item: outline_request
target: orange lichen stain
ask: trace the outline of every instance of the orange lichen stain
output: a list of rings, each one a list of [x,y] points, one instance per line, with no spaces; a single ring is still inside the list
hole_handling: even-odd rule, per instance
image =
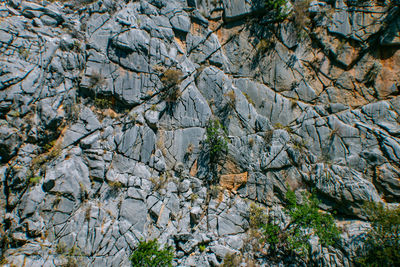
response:
[[[218,207],[219,205],[219,204],[223,202],[224,198],[224,195],[223,190],[219,190],[221,191],[218,193]]]
[[[113,118],[117,118],[118,116],[118,115],[115,111],[110,108],[107,108],[103,113],[105,116]]]
[[[208,28],[212,31],[214,31],[220,27],[221,23],[220,21],[209,21],[209,25]]]
[[[244,173],[235,174],[231,174],[221,175],[220,178],[220,186],[224,189],[226,189],[233,192],[236,192],[239,187],[247,183],[248,176],[248,172],[244,172]]]
[[[375,83],[375,87],[378,91],[380,96],[384,98],[393,93],[391,88],[395,84],[400,84],[400,79],[397,77],[400,77],[400,52],[398,51],[392,55],[393,51],[389,47],[387,49],[381,52],[380,58],[380,63],[382,68],[379,74],[376,79]]]
[[[62,114],[63,110],[64,111],[62,103],[58,108],[57,110],[57,114],[59,115]]]
[[[200,24],[196,23],[192,23],[191,27],[191,31],[190,31],[193,36],[201,36],[202,34],[202,26]]]
[[[189,173],[191,176],[196,176],[197,174],[198,169],[197,168],[197,161],[196,159],[192,166]]]

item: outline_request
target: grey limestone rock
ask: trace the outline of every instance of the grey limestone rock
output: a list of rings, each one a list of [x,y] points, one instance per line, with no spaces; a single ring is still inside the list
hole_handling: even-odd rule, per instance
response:
[[[132,226],[136,231],[142,232],[144,229],[145,223],[147,219],[147,210],[145,205],[143,201],[128,198],[123,201],[121,205],[121,209],[120,213],[122,218],[126,219]]]
[[[388,28],[381,38],[380,42],[382,45],[389,46],[395,46],[400,44],[400,38],[399,34],[400,28],[400,20],[398,17],[393,20]]]
[[[238,19],[255,12],[260,11],[264,8],[264,5],[262,1],[256,1],[258,0],[250,1],[226,0],[223,0],[223,5],[225,13],[225,19],[228,20],[233,20]]]
[[[75,156],[71,158],[57,164],[53,168],[49,168],[46,173],[43,184],[43,189],[47,192],[57,192],[68,197],[75,200],[79,200],[81,198],[81,194],[83,194],[90,191],[91,185],[89,177],[89,169],[80,157]]]
[[[130,158],[147,163],[148,163],[153,152],[155,144],[155,136],[154,132],[150,128],[141,126],[133,126],[124,133],[120,142],[118,142],[118,149],[121,153]]]
[[[362,204],[366,201],[380,202],[381,200],[377,191],[371,182],[363,178],[361,173],[355,171],[342,166],[333,165],[329,168],[323,164],[317,164],[314,168],[314,173],[307,178],[316,187],[318,191],[331,199],[336,207],[346,213],[360,215]]]
[[[302,191],[314,188],[325,212],[339,211],[334,220],[344,228],[339,248],[321,246],[316,237],[310,238],[310,265],[351,266],[369,225],[361,212],[363,201],[398,203],[400,198],[399,169],[400,150],[399,43],[399,3],[388,5],[375,1],[313,1],[309,6],[290,1],[280,8],[284,16],[303,8],[304,17],[277,18],[277,10],[267,10],[265,1],[211,0],[190,0],[90,1],[82,5],[74,1],[28,1],[10,0],[0,3],[0,197],[2,234],[14,241],[0,251],[10,264],[39,266],[68,265],[73,258],[78,266],[129,266],[129,256],[141,240],[157,239],[163,245],[172,245],[175,251],[174,266],[218,266],[227,254],[238,253],[262,266],[284,266],[292,264],[290,256],[276,262],[261,252],[252,253],[249,239],[250,207],[252,200],[266,208],[266,214],[283,228],[290,221],[284,210],[287,190],[293,189],[299,197]],[[218,119],[226,130],[228,151],[216,164],[208,161],[207,127],[210,119]],[[78,256],[69,258],[59,253],[64,245],[67,253],[77,252]],[[171,88],[177,97],[165,96]]]
[[[2,144],[0,146],[0,157],[1,157],[0,161],[3,162],[8,162],[17,152],[18,148],[21,143],[21,138],[18,134],[18,130],[12,127],[10,127],[6,124],[2,123],[0,127],[0,139],[2,140]]]

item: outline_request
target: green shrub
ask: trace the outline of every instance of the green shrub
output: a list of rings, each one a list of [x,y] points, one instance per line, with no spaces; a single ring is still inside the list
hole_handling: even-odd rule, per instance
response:
[[[388,208],[381,204],[373,203],[366,203],[364,206],[364,212],[371,222],[371,228],[366,235],[365,245],[360,252],[357,262],[363,266],[374,266],[378,267],[400,266],[400,206],[393,208]]]
[[[51,150],[56,144],[57,140],[53,140],[48,143],[44,144],[43,149],[47,152]]]
[[[315,196],[305,192],[303,194],[302,204],[300,205],[296,203],[296,199],[294,191],[289,190],[286,195],[288,202],[288,214],[291,218],[291,225],[296,226],[294,230],[298,232],[299,227],[306,228],[312,228],[315,234],[319,237],[320,242],[323,246],[327,246],[334,245],[338,241],[340,232],[335,223],[332,215],[328,213],[320,212],[318,206],[320,202],[318,200]]]
[[[102,109],[112,108],[114,105],[115,100],[114,99],[113,97],[97,96],[96,96],[94,100],[94,105],[99,108]]]
[[[250,207],[249,216],[249,225],[251,229],[258,229],[262,227],[267,219],[268,218],[265,213],[265,208],[263,208],[259,206],[254,203],[251,203]]]
[[[295,193],[290,190],[286,193],[287,205],[284,211],[290,219],[288,224],[283,228],[272,218],[261,213],[261,210],[252,210],[250,207],[250,226],[255,227],[259,226],[259,230],[262,234],[260,239],[260,243],[269,243],[269,248],[267,253],[271,260],[280,258],[285,255],[296,255],[301,257],[307,262],[307,254],[310,253],[310,246],[308,241],[312,235],[318,236],[320,244],[323,246],[335,245],[339,238],[340,233],[331,214],[321,212],[318,207],[319,203],[316,197],[304,192],[301,205],[297,203]]]
[[[287,0],[266,0],[265,5],[268,10],[272,10],[276,12],[276,15],[275,19],[278,20],[283,20],[287,18],[289,12],[286,9]]]
[[[219,121],[220,120],[214,119],[216,120],[210,120],[206,129],[206,134],[207,136],[205,141],[208,147],[209,155],[210,159],[210,163],[214,164],[218,162],[223,154],[228,152],[228,140],[227,135],[225,130]]]
[[[200,252],[204,252],[206,250],[206,246],[204,244],[200,244],[199,246],[199,250]]]
[[[162,267],[167,266],[172,266],[172,261],[174,257],[173,249],[169,246],[162,249],[158,243],[157,239],[147,241],[141,241],[136,249],[135,248],[130,258],[133,267],[147,267],[158,266]]]
[[[36,177],[31,177],[29,178],[29,182],[31,185],[35,185],[39,183],[41,181],[42,177],[40,176],[34,176]]]

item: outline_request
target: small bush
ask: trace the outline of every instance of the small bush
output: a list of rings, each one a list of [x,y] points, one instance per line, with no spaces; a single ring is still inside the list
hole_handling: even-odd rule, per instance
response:
[[[49,149],[50,150],[33,158],[30,164],[30,169],[33,173],[34,172],[43,167],[45,163],[49,162],[61,155],[62,150],[60,146],[61,145],[55,144],[54,146]]]
[[[271,141],[272,143],[273,137],[273,130],[267,130],[266,132],[265,130],[264,137],[264,141],[266,145],[270,145]]]
[[[311,0],[298,0],[294,2],[293,9],[293,13],[292,15],[296,26],[298,30],[302,30],[306,28],[311,22],[310,17],[309,19],[308,9],[310,5]]]
[[[123,186],[123,184],[121,182],[117,181],[109,181],[108,184],[112,189],[113,190],[118,190],[122,188]]]
[[[157,177],[150,177],[149,179],[153,186],[152,190],[154,191],[158,191],[165,188],[167,184],[168,180],[167,174],[165,173]]]
[[[318,206],[320,202],[318,200],[315,196],[305,192],[304,191],[302,199],[303,203],[301,204],[297,204],[295,194],[295,193],[289,189],[286,195],[288,203],[288,213],[291,218],[291,225],[297,225],[295,232],[298,231],[298,227],[311,228],[314,230],[314,234],[318,236],[321,244],[324,246],[328,246],[333,245],[338,241],[340,232],[335,223],[332,214],[320,212]]]
[[[164,72],[162,77],[161,80],[165,86],[169,87],[172,86],[180,84],[181,80],[181,79],[183,75],[182,71],[175,69],[169,69]]]
[[[104,85],[106,81],[105,80],[104,76],[101,73],[94,71],[93,70],[89,77],[89,87],[92,88],[100,87]]]
[[[43,147],[46,152],[51,150],[56,144],[57,140],[52,140],[54,141],[50,141],[49,143],[44,144],[44,145]]]
[[[242,261],[242,257],[240,255],[233,253],[229,253],[225,255],[223,262],[220,266],[222,267],[226,267],[239,266]]]
[[[257,45],[256,46],[256,50],[258,54],[263,54],[269,49],[274,46],[272,39],[261,39]]]
[[[249,225],[251,229],[258,229],[262,227],[267,219],[267,217],[265,214],[265,208],[260,207],[255,204],[256,203],[251,203],[250,207],[249,216]]]
[[[170,102],[174,102],[181,96],[181,92],[179,89],[179,84],[181,83],[183,74],[182,71],[174,69],[167,69],[163,74],[161,78],[161,81],[164,85],[166,89],[163,95],[163,97],[166,101]]]
[[[228,139],[225,130],[219,121],[220,120],[210,120],[206,129],[206,134],[207,136],[205,141],[207,145],[209,153],[210,161],[210,163],[214,164],[218,162],[223,154],[226,154],[228,151]]]
[[[41,180],[43,178],[40,176],[37,176],[29,178],[29,184],[34,185],[38,184]]]
[[[147,241],[141,241],[136,249],[135,248],[130,258],[130,260],[133,267],[147,267],[158,266],[162,267],[167,266],[172,266],[172,262],[174,255],[172,247],[168,246],[162,249],[158,243],[157,239]]]
[[[105,97],[101,96],[103,97],[96,96],[94,100],[94,105],[99,108],[102,109],[112,108],[114,105],[115,100],[111,97]]]
[[[200,244],[199,246],[199,250],[200,252],[204,252],[206,250],[206,246],[204,244]]]
[[[287,206],[284,211],[290,219],[289,223],[283,228],[271,217],[264,215],[263,210],[254,206],[250,206],[250,232],[252,236],[258,238],[259,232],[263,233],[259,239],[260,243],[265,243],[270,244],[266,253],[271,260],[282,260],[282,257],[290,255],[298,256],[307,262],[307,256],[310,251],[310,246],[308,241],[313,234],[319,237],[319,241],[322,246],[328,246],[335,245],[339,238],[339,231],[331,214],[320,212],[318,207],[319,203],[318,199],[308,193],[303,193],[302,204],[297,204],[295,193],[289,190],[286,195],[287,202]],[[257,226],[259,229],[257,235]]]
[[[199,197],[198,194],[194,193],[192,193],[190,197],[190,199],[192,203],[196,201],[198,198]]]
[[[275,11],[276,16],[275,19],[278,20],[282,20],[286,19],[288,15],[288,11],[286,9],[287,0],[266,0],[265,4],[267,9]]]
[[[9,111],[7,115],[13,117],[20,117],[20,115],[21,115],[19,111],[14,110],[10,110],[12,111]]]
[[[378,267],[400,266],[400,206],[393,208],[385,207],[384,205],[375,203],[366,203],[364,206],[364,212],[371,222],[371,228],[366,235],[365,245],[360,252],[360,255],[356,261],[363,266],[374,266]]]
[[[60,254],[65,254],[67,251],[67,247],[65,243],[63,242],[59,242],[56,247],[56,253],[62,255]]]
[[[18,54],[19,53],[23,59],[27,60],[30,55],[29,49],[28,51],[25,47],[19,47],[17,50]]]
[[[208,192],[211,198],[214,199],[218,197],[221,192],[221,187],[216,185],[211,185]]]

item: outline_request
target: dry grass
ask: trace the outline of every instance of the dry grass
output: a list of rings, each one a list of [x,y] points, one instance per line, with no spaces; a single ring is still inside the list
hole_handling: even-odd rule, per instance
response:
[[[254,106],[255,106],[255,103],[254,102],[247,93],[243,92],[243,94],[246,98],[249,103]]]
[[[299,32],[299,36],[303,34],[303,35],[308,33],[304,31],[306,30],[304,29],[308,29],[311,23],[311,18],[310,20],[308,9],[312,0],[298,0],[294,2],[293,7],[292,18],[296,27]]]
[[[231,90],[224,95],[228,98],[228,104],[231,108],[235,108],[236,104],[236,95],[234,91],[232,90]]]
[[[180,84],[183,75],[182,71],[175,69],[167,69],[163,74],[161,78],[161,82],[165,85],[163,86],[169,87],[176,86]]]
[[[89,87],[91,88],[100,87],[104,85],[105,84],[105,80],[104,76],[101,73],[94,71],[93,70],[89,77]]]

